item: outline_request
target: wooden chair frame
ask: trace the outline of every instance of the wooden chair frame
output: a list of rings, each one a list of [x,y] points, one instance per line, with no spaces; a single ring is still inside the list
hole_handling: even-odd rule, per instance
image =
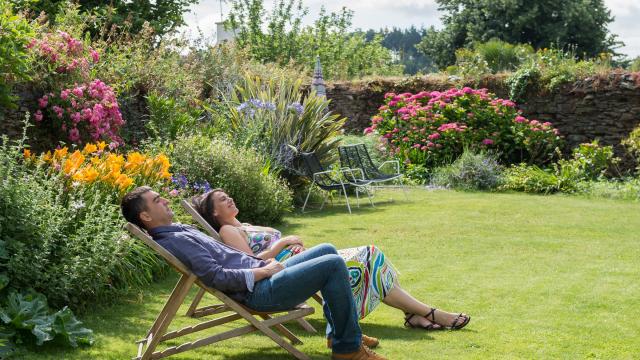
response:
[[[303,343],[284,326],[284,322],[300,319],[315,312],[313,308],[304,304],[288,311],[274,312],[256,312],[244,306],[218,290],[205,285],[183,264],[175,257],[152,239],[149,235],[134,224],[129,223],[125,226],[131,233],[155,251],[171,266],[182,275],[160,313],[143,339],[137,341],[138,347],[137,355],[133,360],[140,360],[159,359],[208,345],[256,331],[261,332],[298,359],[305,360],[311,359],[292,345]],[[168,328],[193,285],[197,286],[219,299],[222,304],[215,305],[200,309],[199,317],[230,312],[232,314],[205,321],[173,331],[168,332]],[[247,321],[248,325],[167,348],[160,351],[156,351],[157,346],[162,342],[216,327],[217,326],[241,319]],[[285,313],[276,317],[271,316],[277,313]],[[278,330],[282,335],[278,335],[272,328]],[[283,336],[290,340],[291,344],[285,341]]]
[[[180,204],[188,214],[190,214],[193,219],[204,228],[211,237],[218,241],[223,241],[218,233],[200,214],[192,205],[189,201],[183,199]],[[186,314],[188,316],[196,318],[207,315],[208,307],[198,309],[198,306],[205,293],[205,289],[200,289],[198,293],[194,298]],[[296,321],[308,332],[314,333],[318,331],[303,318],[301,318]],[[322,297],[316,293],[313,298],[322,305],[323,301]]]

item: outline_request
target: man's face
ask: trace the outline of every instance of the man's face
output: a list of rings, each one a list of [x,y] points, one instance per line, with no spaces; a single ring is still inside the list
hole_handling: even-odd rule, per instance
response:
[[[169,200],[162,198],[156,191],[148,191],[142,195],[145,202],[146,210],[140,213],[140,217],[146,228],[150,229],[159,226],[169,225],[172,223],[173,213],[169,206]]]

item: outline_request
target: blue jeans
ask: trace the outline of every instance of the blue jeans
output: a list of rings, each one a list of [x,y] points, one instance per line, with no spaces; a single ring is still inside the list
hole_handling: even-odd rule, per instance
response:
[[[319,290],[324,300],[323,309],[325,317],[328,323],[328,335],[332,340],[332,349],[334,353],[348,353],[357,351],[361,343],[361,330],[358,323],[358,317],[350,286],[347,268],[343,259],[338,255],[335,247],[330,244],[321,244],[292,257],[284,262],[285,269],[268,278],[255,283],[253,292],[248,294],[244,302],[249,308],[259,311],[271,311],[288,310],[305,301]]]

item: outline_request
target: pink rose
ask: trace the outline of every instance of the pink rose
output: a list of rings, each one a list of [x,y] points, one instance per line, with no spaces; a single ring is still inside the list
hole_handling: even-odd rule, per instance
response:
[[[39,122],[43,120],[43,115],[41,111],[42,110],[37,110],[35,113],[34,117],[37,122]]]
[[[80,138],[80,134],[78,129],[76,128],[72,128],[69,132],[69,139],[70,141],[75,142],[79,140]]]
[[[494,144],[494,141],[491,139],[485,139],[481,142],[485,145],[490,145]]]
[[[428,136],[428,137],[430,140],[434,140],[439,138],[442,136],[438,133],[433,133]]]
[[[38,99],[38,103],[40,108],[45,108],[47,106],[48,102],[48,96],[46,95],[45,94],[42,98]]]

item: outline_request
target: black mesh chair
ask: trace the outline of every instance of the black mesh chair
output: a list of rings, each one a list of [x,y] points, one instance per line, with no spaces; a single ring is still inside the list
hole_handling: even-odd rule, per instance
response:
[[[369,181],[375,184],[394,180],[398,179],[404,191],[403,175],[400,171],[400,168],[398,160],[391,160],[383,162],[380,166],[376,166],[372,160],[365,145],[361,143],[362,144],[345,145],[338,147],[341,165],[343,168],[356,169],[361,169],[364,179]],[[388,173],[382,172],[382,168],[387,165],[394,165],[394,173]]]
[[[300,153],[305,172],[312,180],[312,185],[316,185],[326,192],[320,209],[322,209],[327,199],[328,191],[337,190],[345,196],[346,204],[349,212],[351,215],[351,210],[347,194],[347,189],[354,188],[359,205],[359,192],[364,190],[367,194],[372,207],[371,195],[367,187],[371,182],[365,179],[361,171],[349,169],[340,169],[346,181],[339,177],[332,177],[333,171],[324,169],[318,159],[315,153]],[[301,211],[304,212],[311,192],[310,188]],[[362,175],[359,177],[355,175],[358,173]]]

